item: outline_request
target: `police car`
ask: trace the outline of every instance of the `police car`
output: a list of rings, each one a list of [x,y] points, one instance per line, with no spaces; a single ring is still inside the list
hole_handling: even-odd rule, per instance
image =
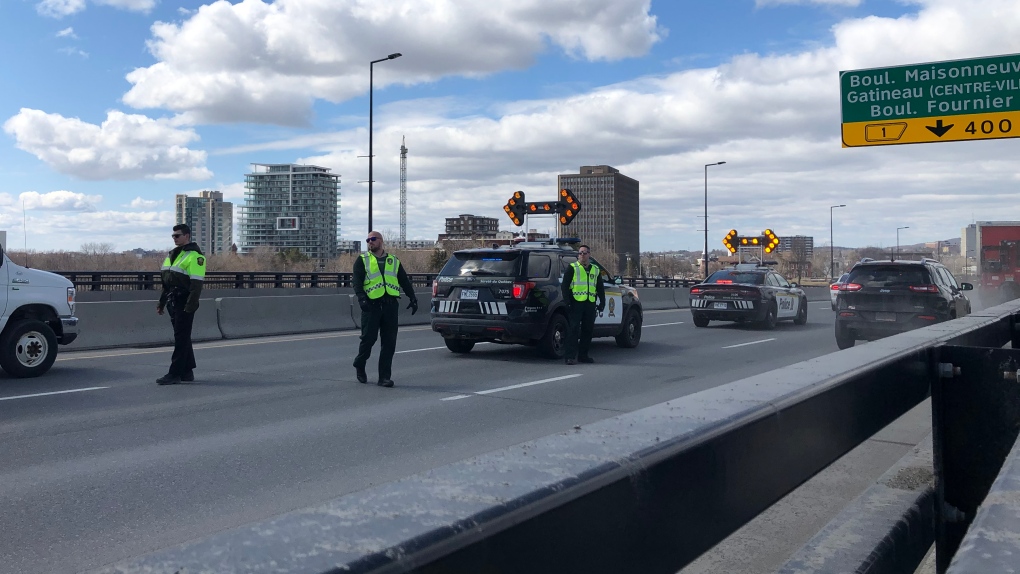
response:
[[[579,240],[560,240],[548,242],[524,242],[508,246],[460,250],[455,252],[434,281],[431,305],[432,330],[442,335],[448,348],[454,353],[468,353],[477,342],[535,345],[549,358],[563,358],[568,321],[566,305],[561,292],[561,281],[565,271],[577,258],[576,247]],[[640,342],[643,311],[636,289],[621,284],[609,275],[604,266],[593,258],[592,262],[599,267],[605,284],[606,306],[596,318],[593,337],[615,337],[618,345],[627,348],[636,347]]]
[[[692,287],[690,291],[690,303],[693,322],[696,327],[707,327],[712,320],[754,323],[766,329],[773,329],[779,320],[792,320],[797,326],[807,323],[807,298],[804,291],[767,267],[754,264],[738,264],[734,268],[717,271],[701,283]]]

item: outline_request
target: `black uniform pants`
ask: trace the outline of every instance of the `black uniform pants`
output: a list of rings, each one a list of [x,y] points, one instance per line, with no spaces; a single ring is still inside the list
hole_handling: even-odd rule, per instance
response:
[[[194,313],[185,312],[186,298],[177,298],[171,297],[166,307],[173,327],[174,339],[174,348],[169,371],[170,375],[181,377],[196,367],[195,357],[191,339],[194,317]]]
[[[359,352],[352,365],[358,369],[364,369],[371,355],[372,349],[377,339],[381,337],[381,347],[379,356],[378,373],[380,380],[390,379],[393,355],[395,351],[398,328],[398,322],[399,298],[391,296],[384,296],[379,299],[370,301],[370,310],[362,310],[361,321],[361,335]]]
[[[581,302],[575,300],[571,303],[568,316],[568,330],[565,345],[565,359],[574,359],[578,357],[587,357],[593,334],[593,330],[596,316],[596,303],[587,301]]]

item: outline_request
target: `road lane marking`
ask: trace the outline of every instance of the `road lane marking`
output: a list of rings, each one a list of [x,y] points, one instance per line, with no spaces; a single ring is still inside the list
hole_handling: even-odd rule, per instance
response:
[[[664,326],[675,325],[684,324],[684,322],[680,321],[682,322],[675,322],[660,324],[644,325],[642,326],[648,328],[653,327]]]
[[[63,394],[73,393],[106,389],[110,387],[102,386],[104,387],[93,387],[60,391],[15,396],[5,397],[0,397],[0,401],[21,399]]]
[[[564,380],[570,379],[582,376],[581,372],[574,374],[535,381],[475,392],[474,393],[458,395],[441,399],[443,401],[450,401],[463,399],[478,395],[485,395],[510,390]]]
[[[770,338],[768,339],[751,342],[722,347],[722,349],[728,349],[746,346],[758,344],[766,342],[775,341],[777,338]]]

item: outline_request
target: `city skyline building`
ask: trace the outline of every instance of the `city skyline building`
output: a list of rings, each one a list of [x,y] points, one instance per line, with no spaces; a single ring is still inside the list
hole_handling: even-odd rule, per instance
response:
[[[628,259],[639,260],[640,252],[639,181],[629,177],[608,165],[581,166],[578,174],[562,174],[557,176],[557,198],[559,189],[569,189],[579,201],[581,208],[573,221],[565,226],[557,222],[557,237],[576,237],[583,243],[598,243],[604,245],[617,254],[617,273],[625,273]]]
[[[309,165],[287,164],[264,164],[252,163],[252,172],[245,175],[245,202],[241,207],[239,226],[239,252],[246,255],[261,247],[268,247],[278,251],[296,249],[314,260],[325,261],[337,257],[340,229],[340,175],[331,173],[331,168]]]
[[[191,230],[192,239],[205,254],[222,254],[228,252],[233,242],[233,203],[223,201],[223,193],[219,191],[203,190],[196,196],[189,196],[185,194],[177,194],[175,198],[175,223],[188,225]]]
[[[445,218],[445,233],[439,236],[438,241],[457,239],[484,239],[495,238],[499,230],[499,222],[498,218],[469,214],[461,214],[457,217]]]

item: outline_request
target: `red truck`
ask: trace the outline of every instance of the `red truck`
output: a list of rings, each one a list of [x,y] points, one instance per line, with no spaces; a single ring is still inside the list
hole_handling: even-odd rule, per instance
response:
[[[1020,222],[978,222],[976,232],[976,245],[980,247],[979,260],[980,280],[978,286],[978,292],[983,303],[987,306],[996,305],[1012,299],[1020,298],[1020,238]]]

